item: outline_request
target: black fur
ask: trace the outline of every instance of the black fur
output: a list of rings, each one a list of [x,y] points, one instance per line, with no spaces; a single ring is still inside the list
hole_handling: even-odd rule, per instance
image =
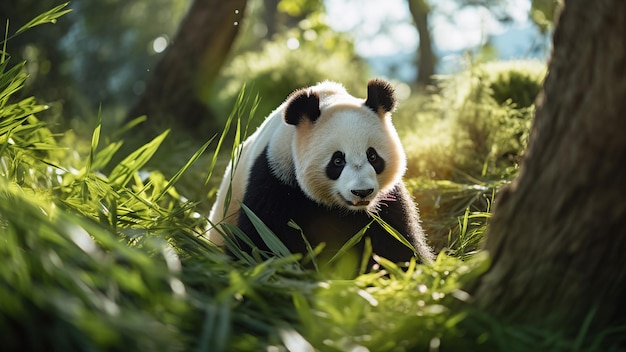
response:
[[[293,125],[297,125],[305,118],[307,118],[314,122],[320,117],[321,113],[319,105],[320,105],[319,95],[316,93],[308,89],[303,89],[293,92],[288,99],[289,101],[284,111],[284,119],[286,123]]]
[[[386,112],[392,112],[395,108],[395,104],[396,104],[394,88],[391,84],[381,79],[373,79],[368,82],[366,102],[364,104],[379,115],[383,115]]]
[[[332,156],[327,165],[326,170],[326,174],[329,179],[333,180],[337,180],[340,176],[345,166],[345,154],[337,150]]]
[[[284,243],[292,253],[306,253],[306,248],[299,231],[288,226],[288,222],[291,218],[301,227],[308,240],[314,248],[322,242],[326,243],[325,251],[332,256],[344,243],[372,220],[365,212],[351,212],[344,209],[330,209],[309,199],[298,186],[284,184],[270,172],[266,147],[265,152],[260,155],[250,171],[250,183],[245,193],[243,203],[251,209]],[[379,216],[407,238],[410,243],[416,248],[422,259],[432,259],[432,255],[424,240],[419,221],[417,210],[404,186],[400,182],[387,199],[381,202]],[[396,262],[408,261],[415,253],[395,239],[381,227],[374,222],[366,233],[371,239],[374,253]],[[261,250],[269,250],[242,209],[239,214],[239,226]],[[251,252],[251,248],[240,242],[244,251]],[[361,241],[357,248],[362,253],[363,247]]]
[[[381,157],[378,154],[374,148],[370,147],[367,151],[367,155],[368,161],[372,166],[377,174],[381,174],[384,171],[385,167],[385,160]]]

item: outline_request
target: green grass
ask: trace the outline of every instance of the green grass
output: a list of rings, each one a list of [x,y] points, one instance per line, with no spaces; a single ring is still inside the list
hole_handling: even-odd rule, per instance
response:
[[[495,191],[508,180],[493,173],[448,179],[413,176],[407,184],[421,199],[424,227],[443,233],[441,247],[445,249],[431,265],[412,262],[405,269],[377,256],[379,269],[350,278],[340,270],[342,265],[358,265],[362,262],[334,258],[335,266],[328,270],[316,255],[320,248],[311,248],[306,257],[291,255],[261,222],[256,224],[279,256],[239,253],[240,260],[232,259],[204,238],[206,199],[178,187],[192,169],[204,166],[204,175],[196,178],[198,185],[211,176],[219,163],[218,151],[226,142],[223,137],[211,139],[187,155],[188,161],[178,170],[147,169],[146,164],[169,136],[167,131],[115,162],[123,141],[104,143],[98,121],[91,136],[77,136],[70,131],[55,134],[38,116],[47,109],[32,98],[20,100],[14,97],[24,83],[23,62],[11,65],[4,55],[0,63],[0,269],[0,336],[5,350],[244,351],[274,350],[365,351],[461,350],[500,351],[548,350],[555,351],[604,350],[604,337],[624,331],[607,331],[605,336],[586,336],[584,329],[575,341],[530,327],[515,326],[472,309],[471,296],[463,290],[465,284],[488,269],[489,258],[478,249],[490,216]],[[230,157],[247,132],[246,114],[253,115],[255,101],[241,95],[230,119],[236,138]],[[304,268],[311,261],[313,269]]]

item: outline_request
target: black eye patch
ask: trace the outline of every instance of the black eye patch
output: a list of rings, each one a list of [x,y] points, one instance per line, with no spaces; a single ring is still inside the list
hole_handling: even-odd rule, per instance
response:
[[[345,158],[345,154],[339,151],[333,152],[333,154],[326,168],[326,174],[330,180],[337,180],[340,176],[344,168],[346,163]]]
[[[366,152],[368,161],[372,166],[377,174],[379,174],[383,172],[385,168],[385,163],[384,159],[380,157],[374,148],[370,147]]]

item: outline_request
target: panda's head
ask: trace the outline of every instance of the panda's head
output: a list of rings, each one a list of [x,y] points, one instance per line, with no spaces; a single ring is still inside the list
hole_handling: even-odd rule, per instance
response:
[[[295,135],[291,149],[296,179],[300,187],[308,197],[320,204],[357,211],[369,209],[375,210],[380,199],[401,179],[406,167],[406,158],[396,131],[391,122],[391,113],[395,107],[395,100],[393,87],[382,79],[369,80],[366,100],[355,98],[347,94],[335,94],[315,87],[294,92],[290,97],[284,112],[285,123],[295,126]]]

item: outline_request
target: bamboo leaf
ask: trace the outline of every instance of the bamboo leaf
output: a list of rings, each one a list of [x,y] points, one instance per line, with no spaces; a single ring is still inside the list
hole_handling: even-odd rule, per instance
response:
[[[200,157],[205,152],[208,147],[212,142],[214,140],[215,136],[210,139],[197,151],[194,154],[180,170],[174,175],[170,179],[167,183],[163,188],[160,193],[153,197],[153,202],[157,202],[169,191],[180,178]]]
[[[217,228],[224,240],[227,250],[232,254],[238,259],[250,265],[255,265],[256,261],[247,253],[241,250],[238,245],[234,238],[235,236],[250,247],[254,247],[253,243],[246,234],[237,227],[233,225],[226,223],[221,223],[221,226]]]
[[[121,147],[123,144],[122,140],[118,142],[112,143],[108,145],[101,150],[95,155],[91,168],[93,170],[99,170],[105,167],[110,161],[115,154]]]
[[[226,349],[226,345],[230,331],[230,327],[231,315],[229,298],[224,302],[209,304],[205,309],[205,317],[198,343],[197,351],[223,351]]]
[[[56,7],[37,16],[17,30],[16,35],[20,34],[29,29],[37,26],[43,24],[50,23],[54,24],[58,18],[72,11],[71,9],[62,10],[69,4],[69,1]]]
[[[393,237],[409,248],[415,253],[415,249],[406,238],[391,226],[388,224],[381,218],[377,215],[373,213],[370,213],[370,216]]]
[[[307,255],[305,259],[309,257],[314,267],[315,271],[319,272],[319,268],[316,259],[316,253],[312,247],[310,243],[306,237],[302,229],[295,221],[291,220],[288,222],[288,226],[299,231],[302,239],[304,241],[306,250],[307,250]]]
[[[393,262],[385,258],[381,257],[377,255],[374,255],[374,260],[380,264],[383,267],[393,276],[397,279],[400,278],[405,277],[405,272]]]
[[[355,245],[360,241],[373,222],[373,219],[365,226],[354,235],[347,241],[346,241],[333,257],[328,262],[331,263],[343,256],[347,252]]]
[[[9,26],[9,21],[7,18],[5,26],[5,32],[4,39],[2,42],[2,52],[0,58],[0,64],[4,64],[6,61],[7,52],[6,49],[6,45],[8,40]],[[0,73],[4,72],[0,70]]]
[[[91,172],[93,161],[94,161],[95,155],[99,142],[101,127],[101,111],[99,111],[96,126],[92,134],[91,144],[88,158],[86,168],[86,173]]]
[[[209,182],[211,178],[216,165],[219,154],[224,141],[229,131],[233,121],[235,115],[236,107],[231,113],[228,118],[223,129],[219,139],[212,159],[209,167],[209,171],[207,176],[205,180],[205,186]],[[243,93],[244,87],[239,95],[235,106],[239,106],[243,97]],[[233,145],[233,150],[235,147]]]
[[[112,171],[109,177],[111,183],[119,187],[126,185],[133,177],[136,172],[147,163],[157,150],[169,133],[168,129],[152,140],[129,155],[117,165],[115,167]]]
[[[113,136],[113,138],[118,138],[134,127],[146,121],[147,120],[147,116],[146,115],[142,115],[142,116],[135,118],[124,125],[120,128],[116,130]]]
[[[261,219],[256,216],[246,205],[242,203],[241,208],[249,218],[258,233],[263,241],[267,246],[271,252],[280,257],[287,257],[292,255],[292,254],[277,236],[263,223]]]

